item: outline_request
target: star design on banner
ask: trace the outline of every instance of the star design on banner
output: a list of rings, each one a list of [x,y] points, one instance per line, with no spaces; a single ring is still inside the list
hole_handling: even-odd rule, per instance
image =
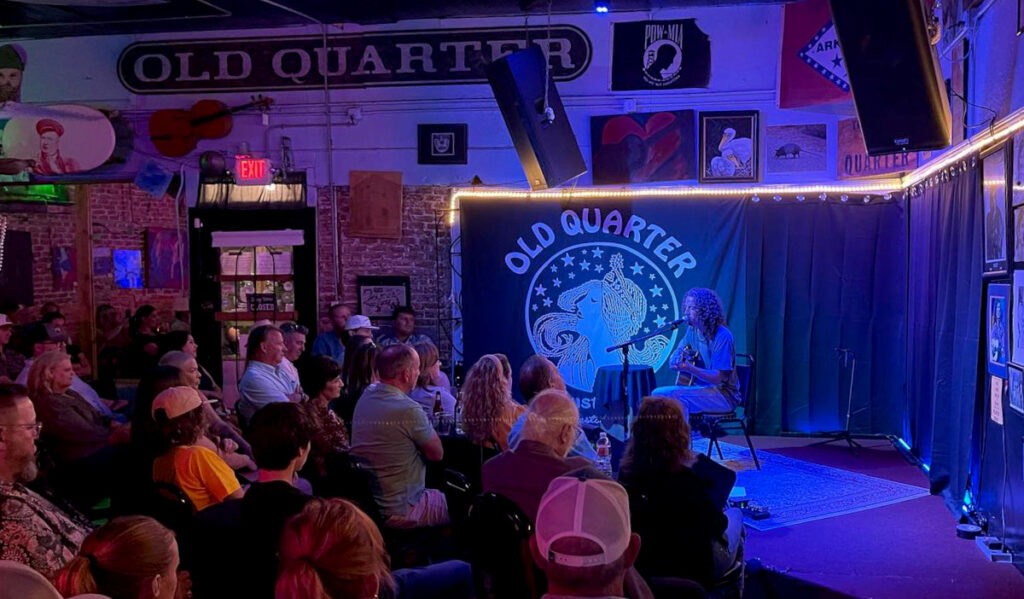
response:
[[[569,274],[568,272],[568,278],[571,280],[575,278],[575,273],[570,272]]]
[[[553,302],[550,298],[545,297],[544,301],[543,299],[543,304],[546,308],[551,306]]]
[[[648,327],[644,327],[644,333],[648,333],[650,332],[650,328]]]
[[[582,270],[590,270],[590,264],[588,261],[584,259],[580,264],[581,271]]]
[[[669,308],[667,304],[662,304],[661,308],[664,310],[668,310]]]
[[[656,285],[650,289],[650,291],[652,295],[652,297],[660,297],[662,293],[663,290],[664,289]]]
[[[655,280],[656,279],[656,275],[654,273],[650,273],[649,277],[651,280]]]
[[[563,265],[566,266],[574,265],[574,257],[567,253],[560,259],[563,261]]]
[[[599,247],[592,250],[592,254],[594,258],[601,258],[604,252],[604,251],[599,248]]]
[[[652,305],[649,307],[649,311],[652,313],[656,313],[658,308],[654,305]]]
[[[552,265],[550,270],[552,271],[550,272],[557,272],[558,268],[556,265]]]
[[[537,311],[538,309],[538,307],[536,303],[532,304],[532,309],[533,311]]]
[[[553,286],[557,288],[560,288],[561,284],[561,282],[559,278],[555,278],[552,282]]]
[[[635,264],[630,267],[633,275],[637,275],[642,274],[643,268],[643,266],[638,263],[633,263]]]
[[[665,325],[666,321],[665,317],[664,316],[660,316],[654,320],[656,326],[661,327]]]
[[[542,285],[537,285],[534,290],[537,295],[542,296],[546,294],[546,290],[548,290]]]
[[[596,264],[594,268],[595,272],[599,273],[603,272],[604,268],[599,262],[598,264]]]

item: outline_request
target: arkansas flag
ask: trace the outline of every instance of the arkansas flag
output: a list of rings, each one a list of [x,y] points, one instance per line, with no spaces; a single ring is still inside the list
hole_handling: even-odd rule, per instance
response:
[[[827,0],[805,0],[784,6],[784,22],[782,48],[779,104],[780,108],[794,108],[847,101],[852,99],[845,61],[842,55]]]

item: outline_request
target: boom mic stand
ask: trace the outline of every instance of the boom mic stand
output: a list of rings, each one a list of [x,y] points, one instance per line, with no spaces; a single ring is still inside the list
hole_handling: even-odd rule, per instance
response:
[[[634,337],[620,344],[609,347],[605,350],[609,353],[622,348],[622,371],[620,377],[619,394],[623,407],[625,439],[629,437],[629,426],[630,404],[628,399],[629,350],[631,345],[642,342],[661,334],[673,331],[683,324],[688,323],[685,316],[644,335]]]
[[[841,357],[844,367],[849,366],[850,370],[848,392],[848,402],[845,420],[845,424],[843,430],[820,433],[820,436],[829,437],[822,441],[811,444],[811,446],[825,445],[839,441],[845,441],[855,456],[862,447],[852,436],[850,432],[850,421],[853,414],[852,409],[852,395],[856,361],[856,357],[852,349],[837,347],[835,351]],[[855,413],[862,412],[865,408],[862,408]]]

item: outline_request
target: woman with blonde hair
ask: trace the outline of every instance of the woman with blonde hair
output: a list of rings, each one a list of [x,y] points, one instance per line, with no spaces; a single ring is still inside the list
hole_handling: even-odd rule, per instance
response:
[[[491,354],[483,355],[470,369],[462,389],[463,410],[462,415],[462,428],[473,443],[483,446],[499,448],[504,452],[508,447],[508,435],[512,426],[527,408],[512,400],[510,386],[499,358]]]
[[[58,591],[65,596],[92,593],[105,595],[113,599],[173,599],[178,590],[179,580],[178,566],[180,562],[177,543],[173,533],[154,519],[143,516],[125,516],[115,518],[86,537],[77,555],[57,573],[55,583]],[[182,584],[191,586],[183,572]],[[191,591],[186,588],[181,596],[191,596]]]
[[[419,356],[420,364],[420,374],[415,387],[409,396],[422,407],[429,417],[432,413],[436,399],[440,395],[441,405],[443,413],[449,416],[454,415],[455,399],[448,390],[437,384],[440,374],[439,350],[433,342],[428,340],[414,343],[413,347]]]

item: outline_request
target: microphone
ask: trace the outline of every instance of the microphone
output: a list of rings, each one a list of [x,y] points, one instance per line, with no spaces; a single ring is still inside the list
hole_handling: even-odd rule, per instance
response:
[[[685,315],[680,318],[669,323],[667,323],[667,326],[676,327],[683,324],[688,324],[688,319]]]

